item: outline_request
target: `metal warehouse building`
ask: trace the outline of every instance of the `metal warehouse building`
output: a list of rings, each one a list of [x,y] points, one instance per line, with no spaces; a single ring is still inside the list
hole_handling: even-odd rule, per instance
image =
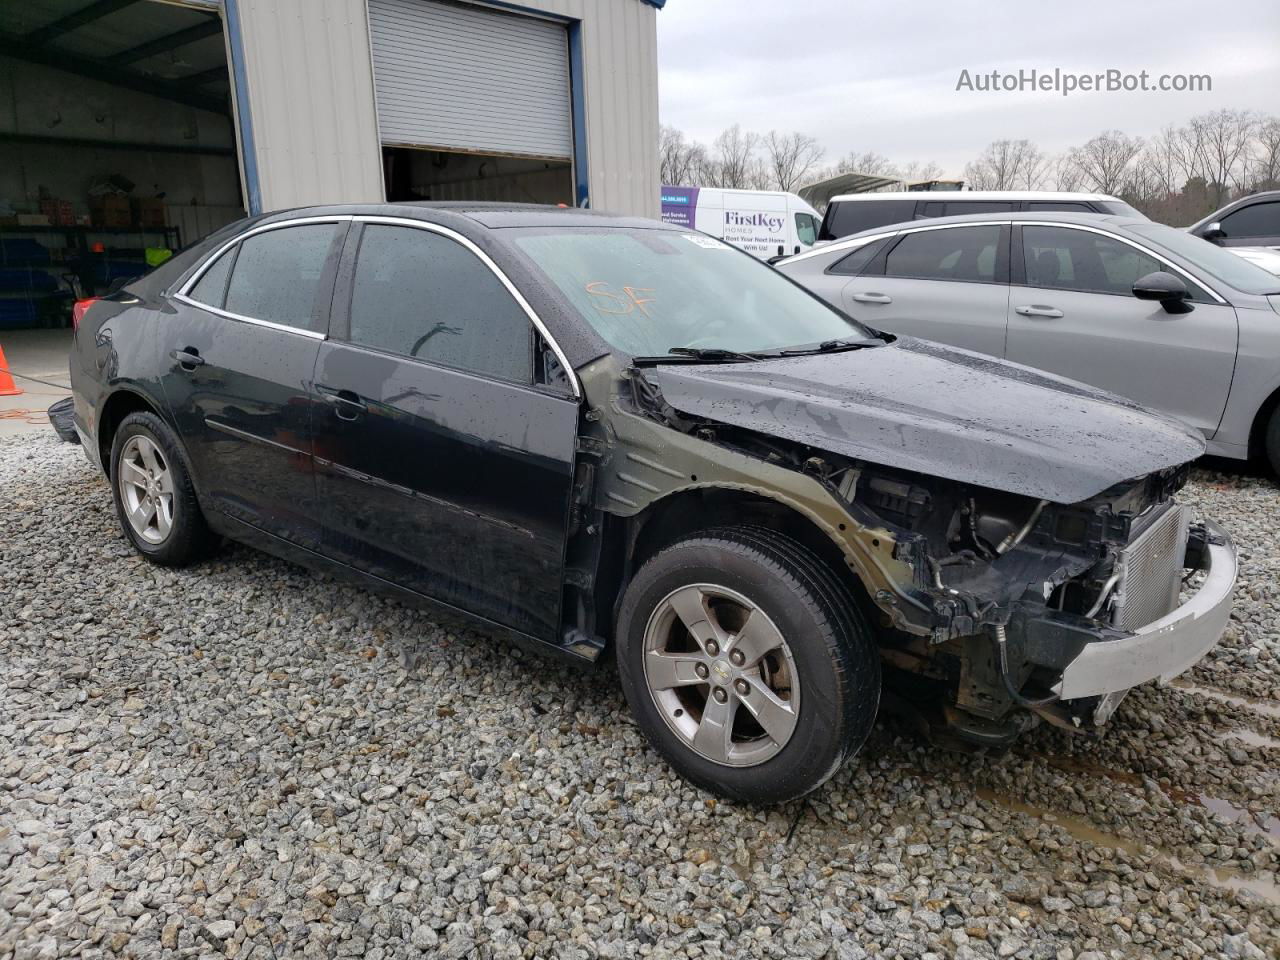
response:
[[[654,217],[658,216],[656,11],[666,0],[179,0],[25,0],[0,5],[0,328],[62,324],[72,296],[98,293],[174,250],[247,213],[322,202],[469,199],[562,203]]]

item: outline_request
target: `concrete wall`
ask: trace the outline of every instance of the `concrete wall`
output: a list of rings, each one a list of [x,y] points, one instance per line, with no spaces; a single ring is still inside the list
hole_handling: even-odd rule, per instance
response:
[[[365,0],[235,0],[245,53],[248,98],[263,207],[268,210],[312,203],[382,200],[383,190]],[[581,21],[589,196],[592,208],[653,217],[659,216],[656,10],[640,0],[527,0],[519,6]]]
[[[56,137],[229,148],[234,147],[234,135],[229,118],[156,97],[0,56],[0,132]],[[41,185],[55,198],[71,201],[77,213],[88,213],[87,190],[95,178],[118,174],[136,183],[135,196],[154,196],[162,191],[171,206],[192,204],[240,207],[241,193],[235,155],[216,156],[54,145],[0,143],[0,198],[35,209]]]

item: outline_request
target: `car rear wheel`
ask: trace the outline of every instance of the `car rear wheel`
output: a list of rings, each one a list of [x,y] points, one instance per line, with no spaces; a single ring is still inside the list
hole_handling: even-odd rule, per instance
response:
[[[879,657],[871,632],[849,592],[815,554],[797,542],[766,529],[746,526],[712,530],[669,546],[645,563],[629,585],[621,606],[617,633],[619,671],[629,704],[647,738],[682,775],[703,788],[737,800],[775,804],[804,795],[823,783],[867,738],[876,715],[880,689]]]
[[[1276,475],[1280,477],[1280,406],[1271,413],[1264,439],[1264,446],[1266,455],[1272,470]]]
[[[175,435],[160,418],[148,411],[129,414],[122,422],[113,437],[111,460],[111,479],[116,510],[123,532],[140,554],[157,564],[181,566],[204,555],[213,541],[195,497],[186,461]]]

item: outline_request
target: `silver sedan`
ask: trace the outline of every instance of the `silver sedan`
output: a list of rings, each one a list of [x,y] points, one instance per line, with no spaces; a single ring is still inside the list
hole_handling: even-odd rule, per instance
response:
[[[1191,234],[1142,219],[1090,214],[1013,212],[945,218],[888,226],[854,235],[779,262],[776,268],[859,320],[884,331],[930,339],[1032,366],[1099,387],[1182,419],[1205,435],[1210,453],[1239,459],[1263,453],[1280,472],[1280,278]]]

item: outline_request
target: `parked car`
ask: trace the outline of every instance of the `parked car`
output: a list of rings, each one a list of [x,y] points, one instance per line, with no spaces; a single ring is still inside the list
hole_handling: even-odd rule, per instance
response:
[[[969,191],[947,192],[944,197],[934,193],[908,190],[899,192],[875,192],[843,195],[832,198],[824,213],[818,236],[820,241],[831,241],[872,229],[910,221],[972,214],[1071,212],[1122,215],[1145,219],[1137,210],[1114,196],[1092,193],[1037,191]]]
[[[672,186],[662,186],[661,191],[661,218],[665,222],[707,233],[763,259],[768,259],[802,252],[815,244],[821,214],[796,194],[787,192]]]
[[[941,703],[955,732],[983,744],[1004,744],[1038,717],[1088,728],[1104,723],[1129,687],[1184,671],[1214,646],[1228,618],[1237,561],[1226,534],[1173,500],[1204,441],[1181,424],[1082,385],[940,345],[874,333],[757,260],[710,237],[651,221],[536,207],[446,204],[334,206],[276,213],[235,224],[81,313],[71,358],[75,428],[89,458],[106,472],[123,534],[143,557],[160,564],[189,564],[224,535],[469,619],[496,636],[589,664],[612,650],[638,727],[683,776],[730,797],[769,802],[800,796],[821,783],[864,743],[880,703],[882,671]],[[1207,572],[1185,603],[1177,603],[1185,570]]]
[[[1225,248],[1276,274],[1280,274],[1280,191],[1265,191],[1233,201],[1188,228],[1188,232]]]
[[[777,267],[833,304],[880,330],[932,339],[1078,379],[1180,418],[1205,436],[1210,453],[1238,459],[1265,452],[1280,471],[1280,281],[1263,270],[1185,232],[1138,218],[1020,212],[949,218],[870,231],[781,262]]]

